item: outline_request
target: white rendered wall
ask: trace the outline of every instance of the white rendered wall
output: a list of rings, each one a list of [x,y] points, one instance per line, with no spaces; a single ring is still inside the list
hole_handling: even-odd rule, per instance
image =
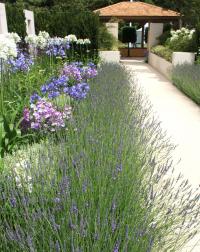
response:
[[[26,24],[26,31],[28,35],[31,34],[35,35],[35,27],[34,18],[34,14],[33,12],[28,10],[24,10],[25,19],[27,20],[25,20]]]
[[[162,74],[168,79],[170,80],[171,78],[172,70],[173,66],[171,62],[169,62],[162,58],[158,56],[157,55],[150,52],[149,55],[148,59],[148,63],[154,68]]]
[[[148,50],[150,51],[151,48],[159,43],[158,37],[161,35],[162,35],[163,31],[163,25],[164,27],[163,23],[150,23],[149,25],[148,40]]]
[[[1,3],[0,4],[0,34],[4,34],[8,33],[7,20],[6,15],[5,4]]]
[[[109,22],[105,24],[107,25],[106,26],[109,32],[117,39],[118,39],[118,28],[119,26],[117,22],[113,23],[115,22]]]
[[[119,63],[120,59],[120,52],[118,51],[99,51],[99,55],[102,62],[118,63]]]

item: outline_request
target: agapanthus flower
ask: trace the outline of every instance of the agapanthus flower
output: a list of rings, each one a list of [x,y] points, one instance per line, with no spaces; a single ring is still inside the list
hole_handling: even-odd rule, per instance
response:
[[[25,42],[30,45],[36,47],[37,47],[38,39],[37,35],[31,34],[27,35],[25,38]]]
[[[83,78],[82,77],[82,71],[81,66],[80,68],[77,64],[73,63],[68,65],[67,66],[66,64],[62,70],[61,74],[67,76],[72,83],[77,83],[81,82]]]
[[[63,92],[63,88],[67,87],[68,77],[63,75],[61,76],[60,77],[51,79],[52,80],[41,87],[41,92],[44,94],[49,94],[49,98],[53,98],[58,96],[60,95],[58,94]]]
[[[84,44],[87,45],[91,44],[91,43],[90,39],[84,39]]]
[[[65,39],[71,43],[77,42],[77,37],[73,34],[71,34],[65,37]]]
[[[18,53],[18,54],[17,58],[13,59],[14,58],[10,58],[7,62],[8,65],[11,72],[15,72],[19,71],[26,72],[30,70],[30,68],[34,63],[31,57],[28,56],[22,53]]]
[[[15,43],[19,43],[21,40],[20,36],[16,33],[14,32],[10,32],[12,33],[8,33],[4,36],[6,36],[6,38],[14,40]]]
[[[30,98],[30,102],[31,104],[37,101],[42,99],[36,92],[35,93],[34,92]]]
[[[75,42],[80,45],[84,45],[84,40],[83,39],[79,39]]]
[[[89,93],[90,88],[88,84],[89,83],[78,83],[78,84],[68,88],[64,89],[64,92],[68,94],[71,97],[76,100],[81,100],[86,98],[88,91]]]
[[[66,49],[67,51],[70,47],[69,42],[66,40],[62,38],[56,37],[54,38],[52,38],[48,39],[46,51],[46,54],[50,56],[54,56],[65,57],[66,55]]]
[[[3,60],[8,60],[10,58],[17,57],[17,47],[15,41],[12,39],[7,38],[4,34],[1,34],[0,37],[0,58],[5,59]]]

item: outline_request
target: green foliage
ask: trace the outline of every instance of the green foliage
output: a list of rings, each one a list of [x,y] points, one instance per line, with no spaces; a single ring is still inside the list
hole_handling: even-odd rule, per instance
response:
[[[40,30],[48,31],[51,36],[57,36],[64,37],[69,34],[75,34],[79,38],[89,38],[92,42],[92,48],[98,48],[99,28],[100,24],[98,16],[91,12],[87,10],[77,7],[73,8],[71,7],[64,10],[59,6],[55,6],[54,8],[50,9],[37,9],[35,12],[35,20],[36,30],[37,34]]]
[[[3,115],[4,116],[0,117],[0,158],[3,158],[6,153],[12,153],[13,150],[17,149],[17,146],[25,142],[27,138],[27,136],[22,136],[21,132],[19,128],[19,121],[18,125],[14,125],[14,123],[9,123],[6,117]]]
[[[160,43],[158,44],[162,45],[165,45],[167,41],[171,36],[171,28],[172,28],[171,24],[165,24],[163,30],[163,34],[160,35],[158,39]]]
[[[14,32],[18,33],[19,36],[24,37],[26,36],[26,31],[25,16],[23,10],[24,9],[22,4],[14,3],[16,4],[8,4],[10,3],[6,4],[6,12],[7,16],[8,30],[10,32]]]
[[[113,49],[117,42],[113,35],[110,33],[108,31],[105,25],[101,25],[99,32],[99,49],[104,50],[111,50]]]
[[[158,37],[159,43],[161,45],[165,45],[167,41],[171,36],[171,35],[170,31],[164,31],[166,32],[162,32],[164,33]]]
[[[200,65],[198,64],[196,65],[181,65],[174,68],[172,74],[172,79],[175,86],[177,87],[184,93],[189,97],[195,102],[199,105],[200,105]]]
[[[151,47],[151,52],[165,59],[170,62],[172,61],[172,57],[173,51],[169,48],[161,45],[157,45],[159,46],[156,46],[152,48]]]
[[[137,33],[135,27],[126,26],[122,28],[122,42],[125,43],[135,43],[137,40]]]
[[[192,38],[186,37],[188,36],[183,36],[181,35],[176,38],[177,39],[168,38],[165,44],[173,51],[176,52],[176,51],[187,52],[196,52],[197,50],[197,46],[196,35],[194,34],[193,33]]]

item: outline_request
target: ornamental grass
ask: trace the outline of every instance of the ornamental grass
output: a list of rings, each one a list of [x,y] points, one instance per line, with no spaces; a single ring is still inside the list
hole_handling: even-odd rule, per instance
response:
[[[173,147],[163,134],[158,123],[151,116],[150,108],[135,86],[129,73],[121,65],[104,64],[99,68],[97,77],[92,81],[89,96],[82,102],[78,103],[74,111],[73,120],[65,132],[59,133],[38,144],[17,152],[11,156],[5,157],[4,168],[0,178],[0,251],[10,252],[27,251],[81,251],[108,252],[130,251],[137,252],[162,251],[179,251],[186,242],[194,236],[199,226],[199,213],[198,192],[192,190],[188,182],[183,180],[181,176],[175,177],[173,170],[173,163],[170,157]]]

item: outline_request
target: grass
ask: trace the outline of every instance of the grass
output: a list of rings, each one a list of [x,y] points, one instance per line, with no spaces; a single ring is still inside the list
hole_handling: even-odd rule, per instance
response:
[[[199,207],[196,194],[192,192],[189,185],[179,177],[173,180],[169,174],[173,174],[173,167],[170,157],[170,153],[173,148],[163,135],[157,122],[150,118],[150,111],[136,88],[131,86],[129,73],[121,66],[117,65],[105,64],[100,67],[98,77],[91,84],[91,90],[90,97],[75,106],[74,117],[65,133],[48,139],[48,141],[17,152],[13,155],[4,158],[4,168],[0,178],[0,251],[100,251],[131,251],[136,252],[161,251],[178,251],[186,241],[193,237],[199,225]]]
[[[196,103],[199,105],[200,105],[200,65],[186,65],[188,64],[184,65],[178,66],[173,69],[172,78],[174,85],[179,89],[185,94],[189,97]]]

